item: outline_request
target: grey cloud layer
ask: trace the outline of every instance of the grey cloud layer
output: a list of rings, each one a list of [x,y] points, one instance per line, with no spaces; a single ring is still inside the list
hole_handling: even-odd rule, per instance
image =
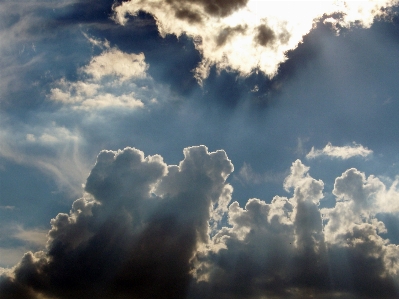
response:
[[[224,151],[209,152],[205,146],[185,148],[183,161],[178,165],[167,165],[159,155],[145,157],[143,152],[129,147],[119,152],[101,151],[86,183],[86,196],[75,201],[69,214],[59,214],[51,222],[47,252],[27,252],[13,271],[2,275],[0,281],[0,298],[134,298],[265,298],[308,298],[313,295],[319,298],[396,298],[398,294],[399,248],[380,235],[386,232],[384,223],[375,219],[376,212],[386,211],[386,198],[398,193],[395,182],[389,190],[375,177],[366,178],[364,174],[354,169],[349,170],[336,180],[333,192],[338,201],[335,207],[320,210],[319,205],[323,197],[324,182],[314,179],[308,174],[309,168],[298,160],[294,162],[284,184],[285,188],[294,192],[291,198],[275,196],[270,203],[257,199],[250,199],[242,209],[236,201],[228,207],[232,194],[232,188],[226,181],[234,168]],[[227,215],[228,225],[222,223]],[[399,209],[390,211],[396,216]]]

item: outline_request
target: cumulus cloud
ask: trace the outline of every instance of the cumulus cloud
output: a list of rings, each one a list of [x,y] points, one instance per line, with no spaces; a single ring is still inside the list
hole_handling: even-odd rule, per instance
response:
[[[208,223],[212,210],[223,204],[226,190],[231,190],[225,181],[234,168],[223,151],[208,153],[206,146],[188,148],[184,151],[185,159],[178,165],[167,166],[159,155],[144,157],[143,153],[130,147],[118,152],[104,151],[98,156],[96,164],[87,180],[86,191],[90,194],[74,202],[70,214],[60,214],[51,221],[52,227],[49,233],[49,243],[47,252],[27,253],[15,270],[13,277],[3,277],[0,292],[7,298],[23,298],[18,294],[24,294],[25,298],[36,298],[40,292],[45,296],[60,298],[86,298],[89,293],[96,298],[150,298],[184,298],[190,280],[191,262],[199,245],[208,241]]]
[[[375,17],[382,17],[387,15],[387,10],[399,2],[395,0],[345,1],[267,1],[245,0],[226,1],[224,0],[214,1],[196,0],[190,1],[170,0],[166,1],[156,0],[140,1],[134,0],[123,2],[114,6],[114,19],[121,24],[126,24],[128,15],[136,15],[141,10],[154,16],[161,35],[172,34],[178,36],[186,34],[194,39],[196,47],[202,55],[202,60],[194,72],[198,81],[208,77],[210,67],[215,64],[218,69],[232,69],[244,76],[250,74],[254,69],[258,69],[271,77],[275,75],[280,64],[286,60],[286,52],[296,48],[303,38],[312,28],[315,22],[322,18],[336,27],[349,27],[354,24],[366,27],[371,26]]]
[[[319,204],[323,197],[323,182],[312,178],[308,173],[309,169],[298,160],[293,163],[290,174],[285,181],[285,187],[294,191],[291,198],[275,196],[270,203],[257,199],[250,199],[242,209],[236,201],[229,206],[228,218],[230,226],[222,228],[211,241],[211,251],[198,254],[201,266],[197,268],[197,275],[203,280],[196,287],[205,288],[212,293],[212,298],[285,298],[289,297],[300,298],[395,298],[398,294],[397,288],[398,278],[398,246],[380,236],[385,230],[384,224],[372,217],[364,217],[364,209],[356,209],[352,200],[347,199],[348,206],[341,207],[343,193],[351,195],[351,180],[345,172],[336,182],[334,193],[339,201],[333,209],[320,209]],[[379,197],[369,197],[377,189],[368,186],[363,174],[357,171],[362,185],[369,192],[357,193],[357,200],[369,201],[378,206]],[[373,185],[380,185],[371,177],[369,183]],[[333,232],[333,227],[338,225],[339,229]]]
[[[118,108],[140,108],[144,107],[143,101],[137,98],[137,94],[141,95],[146,92],[146,85],[139,87],[134,81],[147,78],[147,73],[148,65],[145,61],[145,57],[143,53],[136,54],[132,53],[125,53],[116,48],[111,47],[107,41],[102,42],[85,35],[92,44],[104,49],[102,53],[92,58],[88,65],[82,67],[79,71],[84,78],[75,82],[71,82],[64,79],[59,80],[50,91],[49,98],[53,101],[66,105],[78,110],[88,110],[88,111],[113,107]]]
[[[224,151],[209,152],[205,146],[184,148],[184,159],[177,165],[167,165],[159,155],[148,156],[133,147],[118,151],[102,151],[86,182],[85,195],[74,202],[69,214],[61,213],[51,220],[47,250],[26,253],[13,270],[4,271],[0,279],[1,298],[147,298],[338,298],[398,298],[399,247],[381,236],[387,231],[383,222],[375,219],[374,214],[381,210],[381,199],[397,186],[388,188],[374,176],[367,177],[357,169],[349,169],[336,179],[333,192],[338,202],[331,208],[320,208],[324,195],[324,183],[311,177],[308,168],[299,159],[293,163],[284,184],[291,196],[276,196],[269,202],[254,198],[241,207],[237,201],[231,202],[233,189],[226,181],[234,168]]]
[[[77,81],[79,82],[70,82],[63,79],[56,83],[57,87],[51,89],[49,98],[54,101],[71,107],[76,110],[83,110],[88,111],[114,107],[129,108],[141,108],[145,106],[140,99],[136,99],[134,92],[129,92],[131,93],[117,95],[113,92],[104,92],[105,87],[116,87],[112,82],[104,85],[96,83]]]
[[[359,144],[353,143],[353,146],[333,146],[330,142],[322,149],[315,149],[313,146],[311,150],[306,156],[307,159],[313,159],[322,156],[326,156],[334,158],[347,159],[357,156],[364,157],[371,155],[373,151]]]
[[[383,222],[377,222],[375,218],[378,213],[391,213],[396,214],[399,212],[397,199],[399,195],[397,187],[398,181],[396,178],[389,188],[378,178],[372,175],[368,177],[363,173],[354,168],[351,168],[344,172],[340,177],[336,178],[334,186],[333,193],[337,198],[337,202],[335,208],[322,209],[328,222],[325,228],[326,236],[330,239],[335,239],[341,237],[347,229],[353,225],[359,225],[366,221],[375,225],[378,230],[382,232],[386,230]]]
[[[110,43],[106,40],[102,41],[84,34],[86,38],[92,45],[101,49],[102,53],[91,58],[88,64],[78,69],[77,74],[78,80],[72,81],[62,78],[53,83],[47,98],[54,103],[62,104],[62,108],[91,113],[113,109],[119,111],[122,109],[136,110],[154,105],[164,100],[174,100],[178,97],[173,94],[168,87],[154,82],[153,78],[147,74],[149,66],[145,61],[145,57],[143,53],[126,53],[115,47],[111,47]]]
[[[143,53],[136,54],[132,53],[125,53],[115,48],[110,48],[98,56],[92,58],[92,59],[88,65],[82,68],[82,71],[87,74],[98,80],[105,76],[115,75],[123,80],[127,80],[133,78],[141,78],[146,76],[146,71],[148,66],[145,62],[145,58]]]

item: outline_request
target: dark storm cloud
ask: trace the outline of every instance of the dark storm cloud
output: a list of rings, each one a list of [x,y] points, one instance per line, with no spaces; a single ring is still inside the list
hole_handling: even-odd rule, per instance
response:
[[[298,160],[292,164],[291,173],[285,180],[285,188],[294,190],[292,198],[275,196],[270,204],[258,199],[250,199],[242,209],[236,201],[228,209],[228,226],[221,227],[211,239],[209,223],[219,206],[224,211],[225,203],[229,201],[232,189],[225,181],[234,168],[224,151],[208,152],[205,146],[185,148],[183,161],[178,165],[166,165],[160,155],[146,156],[140,151],[130,148],[117,152],[105,151],[100,153],[86,183],[87,196],[75,201],[69,214],[60,213],[51,222],[47,252],[26,253],[11,275],[3,274],[0,279],[0,299],[65,298],[182,298],[262,298],[267,295],[273,298],[308,298],[313,295],[319,298],[397,298],[397,248],[380,237],[378,231],[383,227],[375,222],[354,223],[343,228],[337,242],[333,240],[329,229],[324,230],[319,203],[323,196],[324,183],[309,176],[307,167]],[[350,181],[344,173],[338,180],[342,186]],[[329,218],[336,217],[331,212]]]

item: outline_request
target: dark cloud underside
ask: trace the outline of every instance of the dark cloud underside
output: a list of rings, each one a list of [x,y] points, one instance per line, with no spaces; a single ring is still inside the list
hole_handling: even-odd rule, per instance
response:
[[[233,190],[225,181],[233,170],[233,166],[224,151],[208,152],[205,146],[185,148],[183,161],[178,165],[167,166],[159,155],[145,157],[141,151],[130,148],[118,152],[102,151],[86,182],[86,191],[91,194],[74,202],[70,214],[59,214],[52,221],[47,252],[26,253],[11,276],[3,275],[0,281],[0,298],[40,298],[39,294],[52,298],[87,298],[88,294],[97,298],[238,298],[261,298],[266,295],[275,298],[307,298],[312,295],[322,298],[395,298],[398,294],[396,275],[391,271],[397,271],[397,262],[386,262],[395,256],[396,249],[379,237],[373,223],[355,223],[338,236],[344,243],[328,241],[330,228],[323,229],[319,200],[323,197],[323,182],[307,175],[308,168],[298,160],[291,166],[291,174],[286,178],[285,187],[294,189],[293,198],[275,197],[270,204],[256,199],[249,200],[243,209],[236,201],[230,205],[228,212],[229,226],[223,227],[210,239],[208,221],[218,221],[214,213],[219,209],[224,213]],[[352,179],[345,174],[337,178],[335,194],[350,194],[351,190],[345,187]],[[332,211],[330,218],[333,224],[336,216]],[[354,176],[363,177],[360,173],[354,171]],[[221,244],[221,249],[211,249]],[[210,250],[203,250],[206,243]],[[360,197],[368,197],[364,192]]]
[[[200,21],[199,15],[193,12],[186,8],[181,9],[181,7],[185,7],[185,4],[189,3],[193,3],[198,4],[203,7],[205,11],[211,15],[221,17],[225,17],[231,14],[235,11],[243,7],[247,4],[248,0],[232,0],[234,1],[226,0],[191,0],[187,1],[177,0],[167,0],[166,2],[173,5],[176,10],[176,17],[181,18],[187,19],[191,22],[196,22]]]

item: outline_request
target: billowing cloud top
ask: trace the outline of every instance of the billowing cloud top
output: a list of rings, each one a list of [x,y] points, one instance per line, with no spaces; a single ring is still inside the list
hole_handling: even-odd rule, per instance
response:
[[[306,166],[300,160],[294,161],[284,186],[293,193],[291,197],[275,196],[270,203],[257,199],[250,199],[242,209],[237,201],[230,204],[233,189],[226,181],[234,168],[224,151],[209,152],[205,146],[185,148],[183,161],[178,165],[167,165],[159,155],[145,157],[143,152],[133,148],[126,148],[120,151],[101,151],[86,183],[86,196],[75,201],[69,214],[61,213],[51,220],[47,251],[27,252],[14,270],[0,269],[0,297],[32,299],[45,298],[191,298],[340,298],[397,298],[399,278],[398,246],[382,236],[388,232],[383,222],[376,218],[377,213],[388,212],[389,198],[399,197],[396,180],[388,190],[380,180],[372,176],[368,178],[356,169],[349,169],[336,179],[333,192],[337,199],[336,206],[320,210],[319,205],[324,196],[324,183],[311,177]],[[398,208],[388,213],[397,213]]]
[[[276,1],[236,0],[232,1],[222,0],[213,1],[201,0],[182,1],[178,0],[149,0],[145,1],[133,0],[114,6],[114,19],[124,25],[127,21],[126,15],[136,15],[140,10],[152,14],[156,21],[161,35],[172,34],[179,36],[184,33],[193,38],[197,48],[202,53],[202,61],[195,70],[197,79],[201,80],[208,76],[210,66],[215,65],[220,69],[234,69],[244,76],[250,74],[254,69],[258,69],[271,77],[275,75],[280,64],[286,60],[286,52],[296,48],[304,36],[311,30],[314,23],[322,18],[335,26],[343,26],[348,27],[355,23],[362,26],[369,27],[375,18],[386,15],[386,9],[399,2],[395,0],[341,1],[326,0],[322,1]]]

